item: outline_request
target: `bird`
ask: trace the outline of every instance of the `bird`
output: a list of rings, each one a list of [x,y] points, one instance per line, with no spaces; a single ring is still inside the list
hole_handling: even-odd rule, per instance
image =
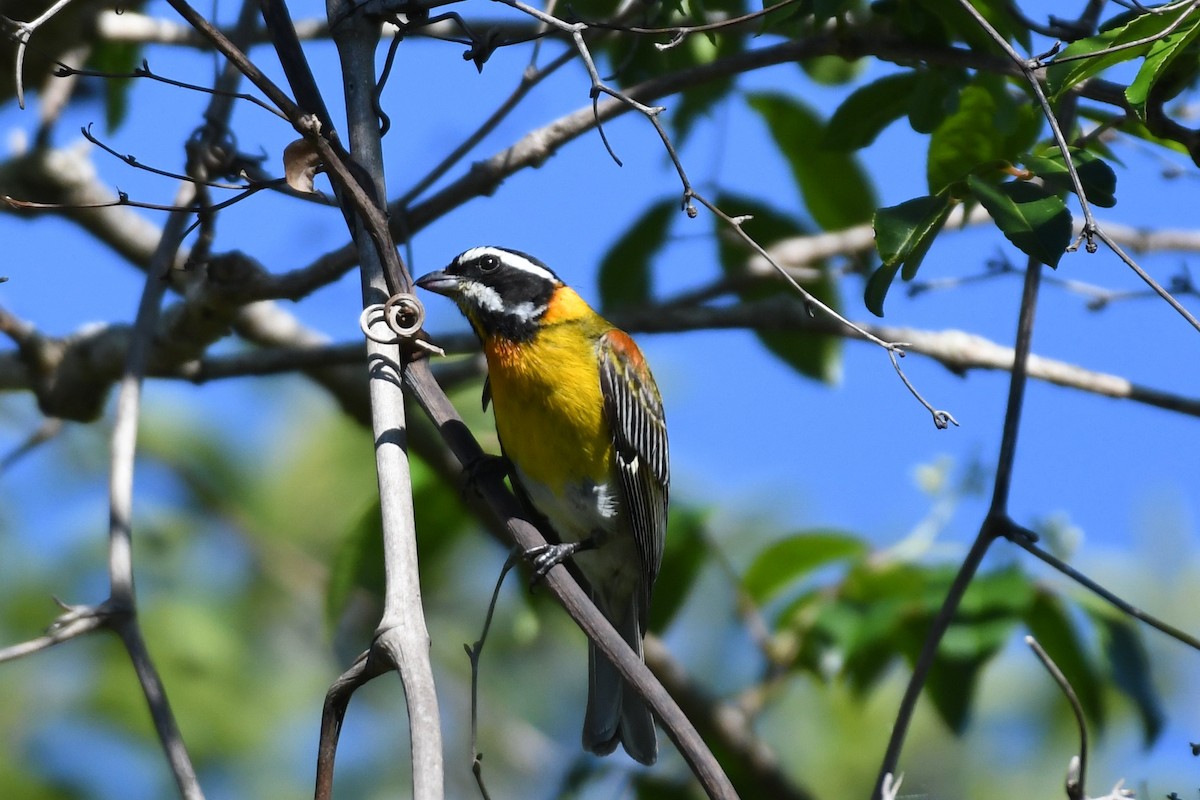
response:
[[[660,393],[644,356],[631,338],[595,311],[542,261],[519,250],[483,245],[462,252],[446,267],[415,280],[416,286],[454,300],[480,340],[488,364],[482,405],[491,404],[503,455],[517,495],[545,523],[547,538],[557,542],[531,552],[536,576],[567,560],[581,576],[593,602],[641,659],[653,588],[661,563],[668,517],[669,461],[666,422]],[[589,683],[582,737],[583,749],[606,756],[620,743],[631,758],[648,766],[657,760],[657,740],[651,710],[606,656],[589,641]]]

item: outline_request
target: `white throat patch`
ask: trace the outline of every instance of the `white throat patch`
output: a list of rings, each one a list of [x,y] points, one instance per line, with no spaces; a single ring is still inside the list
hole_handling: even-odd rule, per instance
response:
[[[546,310],[546,305],[537,305],[527,301],[512,307],[506,307],[499,293],[492,287],[476,282],[468,282],[463,285],[461,292],[463,298],[468,305],[473,305],[483,311],[515,317],[523,322],[531,322],[539,318]]]

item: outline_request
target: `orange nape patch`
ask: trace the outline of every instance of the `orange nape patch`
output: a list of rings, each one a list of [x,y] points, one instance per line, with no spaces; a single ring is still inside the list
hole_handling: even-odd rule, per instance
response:
[[[608,347],[637,372],[642,372],[647,369],[645,360],[640,350],[632,338],[622,330],[614,328],[605,335]]]
[[[572,289],[566,286],[561,286],[554,292],[548,307],[540,321],[544,324],[555,324],[584,318],[595,314],[588,304]]]

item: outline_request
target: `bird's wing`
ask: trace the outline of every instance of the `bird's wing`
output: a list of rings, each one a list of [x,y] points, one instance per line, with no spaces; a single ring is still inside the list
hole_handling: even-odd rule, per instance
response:
[[[669,454],[664,412],[659,392],[642,354],[631,338],[622,331],[613,329],[601,337],[599,343],[600,380],[607,418],[614,437],[614,456],[633,533],[643,565],[641,603],[643,615],[647,612],[652,587],[661,563],[666,529],[669,482]]]

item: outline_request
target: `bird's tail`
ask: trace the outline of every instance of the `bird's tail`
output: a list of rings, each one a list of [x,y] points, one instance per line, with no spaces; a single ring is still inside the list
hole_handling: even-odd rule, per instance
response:
[[[652,713],[646,703],[627,683],[612,663],[593,643],[589,643],[589,694],[583,730],[583,748],[599,755],[611,753],[620,741],[631,758],[645,765],[654,764],[657,758],[657,741]],[[624,639],[639,657],[643,658],[642,635],[635,600],[632,596],[610,608],[600,603],[601,609]]]

